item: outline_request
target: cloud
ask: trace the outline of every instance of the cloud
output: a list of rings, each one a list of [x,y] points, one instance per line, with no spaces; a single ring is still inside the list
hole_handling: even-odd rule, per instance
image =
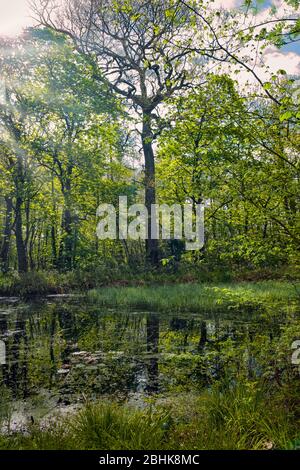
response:
[[[288,75],[300,75],[300,55],[296,52],[282,50],[273,45],[263,48],[264,42],[250,41],[247,46],[236,49],[235,56],[248,65],[263,82],[270,80],[271,76],[281,70],[285,70]],[[242,87],[248,83],[251,85],[258,84],[255,76],[244,67],[228,63],[220,65],[220,71],[224,73],[229,73]],[[240,21],[244,29],[252,26],[259,25],[271,19],[270,12],[270,5],[263,7],[257,14],[249,14],[245,17],[241,11],[240,15]],[[274,0],[273,4],[276,8],[276,12],[272,14],[272,18],[294,18],[299,16],[298,12],[284,1],[280,0]],[[218,0],[215,3],[231,5],[237,7],[240,2],[237,0],[230,0],[227,2],[224,0]],[[274,27],[273,22],[265,25],[256,27],[254,32],[258,32],[264,27],[270,30]]]
[[[288,75],[295,76],[300,75],[300,56],[293,52],[283,52],[274,46],[271,46],[266,49],[261,57],[260,62],[253,69],[255,73],[263,83],[269,81],[272,75],[277,73],[280,70],[285,70]],[[226,64],[222,64],[219,69],[219,72],[224,73],[228,73],[233,79],[238,81],[238,85],[243,88],[246,85],[258,85],[258,82],[256,78],[251,72],[247,71],[245,67]],[[235,73],[239,70],[238,74]]]
[[[269,68],[270,72],[276,72],[280,69],[284,69],[287,73],[293,75],[300,74],[300,56],[293,52],[282,52],[274,46],[269,47],[265,50],[264,57],[264,61],[267,67]]]
[[[208,2],[211,3],[211,7],[215,9],[222,9],[220,8],[228,9],[232,9],[237,7],[241,5],[242,1],[243,0],[215,0],[212,2]]]

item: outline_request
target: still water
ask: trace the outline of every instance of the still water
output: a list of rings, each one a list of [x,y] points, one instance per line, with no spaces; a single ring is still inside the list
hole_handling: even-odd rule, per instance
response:
[[[0,401],[9,401],[15,406],[22,404],[32,416],[38,410],[47,411],[58,406],[74,405],[85,400],[111,396],[120,399],[136,399],[158,393],[178,392],[189,390],[196,390],[206,387],[226,373],[234,375],[242,368],[246,368],[248,374],[259,373],[259,365],[251,346],[261,331],[263,322],[254,315],[250,316],[240,312],[188,314],[147,312],[143,311],[108,309],[89,304],[82,298],[69,298],[61,297],[30,303],[22,303],[16,299],[0,300],[0,339],[5,345],[6,354],[5,363],[0,366]],[[278,322],[264,325],[264,333],[271,339],[280,333]]]

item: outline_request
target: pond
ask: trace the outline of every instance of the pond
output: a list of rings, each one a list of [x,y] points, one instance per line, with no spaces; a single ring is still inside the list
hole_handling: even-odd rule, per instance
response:
[[[214,313],[163,313],[128,310],[107,309],[88,303],[82,298],[49,298],[39,302],[23,303],[16,299],[2,300],[0,304],[0,339],[5,346],[6,358],[0,366],[1,395],[2,407],[5,402],[12,405],[17,420],[17,415],[41,416],[59,407],[79,404],[88,399],[98,399],[102,397],[113,397],[118,399],[139,400],[157,393],[175,393],[207,387],[225,374],[233,379],[242,369],[247,375],[261,374],[261,367],[255,344],[261,336],[263,322],[264,338],[271,342],[280,332],[280,320],[265,320],[256,315],[233,311]]]

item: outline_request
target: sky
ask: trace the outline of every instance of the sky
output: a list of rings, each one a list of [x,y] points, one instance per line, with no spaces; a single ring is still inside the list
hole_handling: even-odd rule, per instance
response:
[[[24,27],[29,26],[33,22],[30,18],[30,11],[27,0],[0,0],[0,36],[14,36],[20,33]]]
[[[27,0],[0,0],[0,36],[8,36],[12,37],[22,32],[22,29],[30,25],[34,22],[30,17],[31,13]],[[290,74],[300,74],[300,44],[298,43],[286,47],[280,50],[274,47],[269,47],[266,51],[264,57],[264,61],[270,68],[270,72],[275,72],[280,69],[285,69]],[[212,3],[216,9],[222,7],[228,9],[238,6],[242,3],[242,0],[215,0]],[[261,18],[265,19],[267,14],[266,7],[270,5],[271,1],[267,0],[264,2],[260,2],[261,7]],[[272,0],[276,5],[280,12],[284,12],[286,5],[284,0]]]

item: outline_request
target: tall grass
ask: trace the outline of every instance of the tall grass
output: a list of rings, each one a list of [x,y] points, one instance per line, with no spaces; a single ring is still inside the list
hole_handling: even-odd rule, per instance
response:
[[[16,434],[9,436],[0,436],[0,449],[38,449],[42,450],[61,449],[136,450],[189,449],[292,449],[300,434],[299,421],[299,408],[293,403],[288,406],[285,399],[269,393],[263,386],[258,386],[253,382],[242,382],[234,385],[218,386],[209,391],[205,391],[199,396],[190,395],[171,397],[166,400],[158,399],[156,404],[149,405],[144,409],[134,409],[127,406],[106,402],[98,404],[88,404],[73,416],[54,420],[43,426],[32,425],[27,434]]]
[[[207,405],[208,427],[215,429],[206,445],[212,448],[218,448],[220,441],[223,448],[248,449],[287,448],[291,431],[290,423],[285,410],[281,405],[277,409],[272,401],[272,395],[267,392],[265,388],[256,388],[257,384],[249,382],[244,383],[242,382],[232,387],[225,387],[225,391],[214,390],[208,400]]]
[[[256,283],[244,283],[222,284],[215,285],[207,284],[186,284],[144,287],[114,287],[97,289],[91,290],[88,294],[89,300],[103,306],[127,307],[131,307],[139,309],[152,309],[158,311],[183,311],[195,312],[207,310],[220,310],[226,307],[255,309],[274,302],[287,304],[291,301],[297,298],[298,293],[294,285],[287,282],[282,282],[267,281]]]
[[[162,446],[168,426],[169,417],[167,413],[163,411],[153,411],[151,407],[143,411],[134,410],[126,407],[121,407],[115,404],[108,403],[95,406],[91,404],[86,406],[84,410],[79,413],[72,425],[72,430],[78,441],[83,448],[100,449],[128,449],[126,450],[159,448]]]

